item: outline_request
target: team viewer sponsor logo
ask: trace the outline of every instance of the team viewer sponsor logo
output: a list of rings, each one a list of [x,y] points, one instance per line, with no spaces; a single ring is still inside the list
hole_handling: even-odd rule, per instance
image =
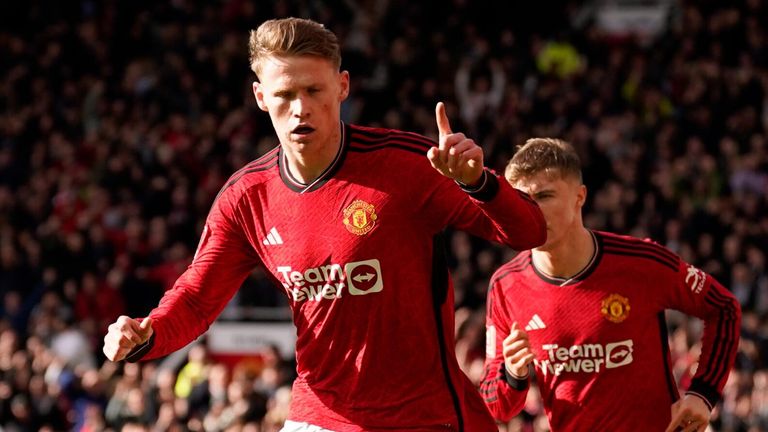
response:
[[[330,300],[340,298],[346,293],[356,296],[366,295],[383,291],[383,282],[380,263],[378,259],[373,259],[342,264],[331,264],[310,268],[300,272],[288,266],[277,266],[278,278],[295,302]]]
[[[550,375],[559,376],[565,373],[599,373],[603,370],[616,368],[628,365],[633,362],[633,343],[631,339],[604,344],[579,344],[567,347],[556,344],[543,344],[542,348],[546,354],[546,358],[542,360],[538,359],[533,360],[537,366],[545,376]]]

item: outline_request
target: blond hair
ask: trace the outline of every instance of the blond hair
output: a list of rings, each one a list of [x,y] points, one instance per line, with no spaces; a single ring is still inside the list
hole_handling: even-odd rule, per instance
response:
[[[315,56],[329,60],[338,69],[341,63],[341,56],[338,40],[334,33],[327,29],[321,24],[311,20],[296,18],[266,20],[255,30],[251,31],[249,41],[250,67],[258,77],[261,70],[263,60],[270,56]]]
[[[531,138],[522,146],[518,147],[517,151],[508,164],[505,170],[505,178],[513,184],[522,179],[544,172],[551,176],[563,178],[568,177],[582,181],[582,176],[580,159],[574,148],[568,143],[562,140],[553,138]]]

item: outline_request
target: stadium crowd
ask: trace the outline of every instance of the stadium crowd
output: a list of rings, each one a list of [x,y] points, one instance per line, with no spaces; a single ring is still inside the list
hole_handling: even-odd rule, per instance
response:
[[[351,71],[352,92],[341,113],[346,122],[411,130],[436,137],[433,110],[436,100],[446,101],[453,124],[483,145],[488,165],[501,171],[517,145],[534,136],[562,137],[574,144],[583,160],[589,196],[585,214],[586,226],[654,239],[717,278],[737,296],[745,312],[739,354],[721,403],[714,409],[712,431],[768,431],[768,52],[767,5],[758,0],[675,2],[666,32],[650,41],[604,34],[592,20],[577,20],[579,2],[517,6],[488,1],[439,2],[314,0],[273,2],[177,0],[116,2],[38,0],[0,4],[0,430],[156,431],[164,430],[279,431],[290,399],[293,360],[268,350],[257,368],[229,368],[212,360],[204,343],[192,347],[178,368],[163,367],[163,363],[119,364],[104,361],[100,348],[107,326],[119,315],[144,316],[190,262],[207,210],[228,175],[277,144],[267,116],[259,112],[252,95],[246,47],[248,30],[269,17],[302,16],[317,19],[341,36],[345,69]],[[484,352],[484,303],[489,277],[514,252],[452,232],[448,252],[457,292],[457,356],[473,382],[480,382]],[[675,375],[683,389],[697,364],[688,351],[701,332],[700,323],[670,312],[668,318]],[[256,270],[235,299],[236,304],[285,307],[284,297]],[[524,412],[502,429],[512,431],[548,430],[534,390]]]

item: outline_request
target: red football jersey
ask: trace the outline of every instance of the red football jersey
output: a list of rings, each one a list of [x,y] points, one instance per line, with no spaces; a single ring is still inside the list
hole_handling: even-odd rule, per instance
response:
[[[439,239],[444,228],[451,226],[523,250],[545,241],[544,219],[534,201],[488,172],[484,173],[485,184],[470,194],[431,167],[425,153],[436,143],[418,134],[345,125],[341,148],[333,164],[311,185],[302,185],[291,176],[279,147],[239,171],[228,181],[212,207],[193,263],[152,313],[155,334],[150,344],[130,359],[159,357],[186,345],[208,328],[254,266],[262,265],[288,297],[297,331],[296,349],[298,377],[294,383],[290,418],[338,431],[387,430],[444,430],[493,431],[495,424],[474,387],[460,371],[454,353],[454,329],[453,292]]]
[[[492,280],[488,298],[486,372],[481,391],[494,417],[505,422],[522,410],[527,392],[527,382],[515,380],[505,374],[501,347],[514,321],[527,331],[534,358],[534,369],[552,431],[663,431],[671,420],[670,405],[680,397],[671,370],[664,309],[675,309],[702,319],[705,324],[698,368],[688,392],[698,394],[711,406],[717,402],[736,355],[740,325],[740,307],[734,296],[712,278],[659,244],[603,232],[592,232],[597,249],[592,261],[579,275],[567,280],[553,279],[539,272],[532,263],[530,251],[521,253],[497,271]]]

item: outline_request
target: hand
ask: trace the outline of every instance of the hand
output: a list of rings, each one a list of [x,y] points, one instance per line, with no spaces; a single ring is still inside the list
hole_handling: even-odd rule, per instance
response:
[[[146,342],[153,335],[152,322],[152,318],[148,317],[144,318],[141,322],[126,316],[120,316],[117,321],[112,324],[108,327],[108,332],[104,338],[103,352],[107,358],[112,361],[118,361],[122,360],[136,347]]]
[[[528,365],[534,360],[535,356],[531,350],[527,333],[522,329],[520,329],[518,323],[514,321],[509,336],[503,341],[502,348],[506,371],[514,378],[523,379],[527,377],[529,373],[529,369]]]
[[[430,148],[427,155],[433,167],[443,175],[466,185],[474,185],[481,180],[483,172],[483,151],[473,140],[468,138],[462,133],[452,133],[443,102],[439,102],[436,107],[436,117],[439,134],[439,146]]]
[[[710,414],[710,410],[706,403],[699,397],[694,395],[688,394],[676,402],[671,407],[671,414],[672,419],[665,432],[674,432],[679,430],[685,432],[704,432],[709,424]]]

